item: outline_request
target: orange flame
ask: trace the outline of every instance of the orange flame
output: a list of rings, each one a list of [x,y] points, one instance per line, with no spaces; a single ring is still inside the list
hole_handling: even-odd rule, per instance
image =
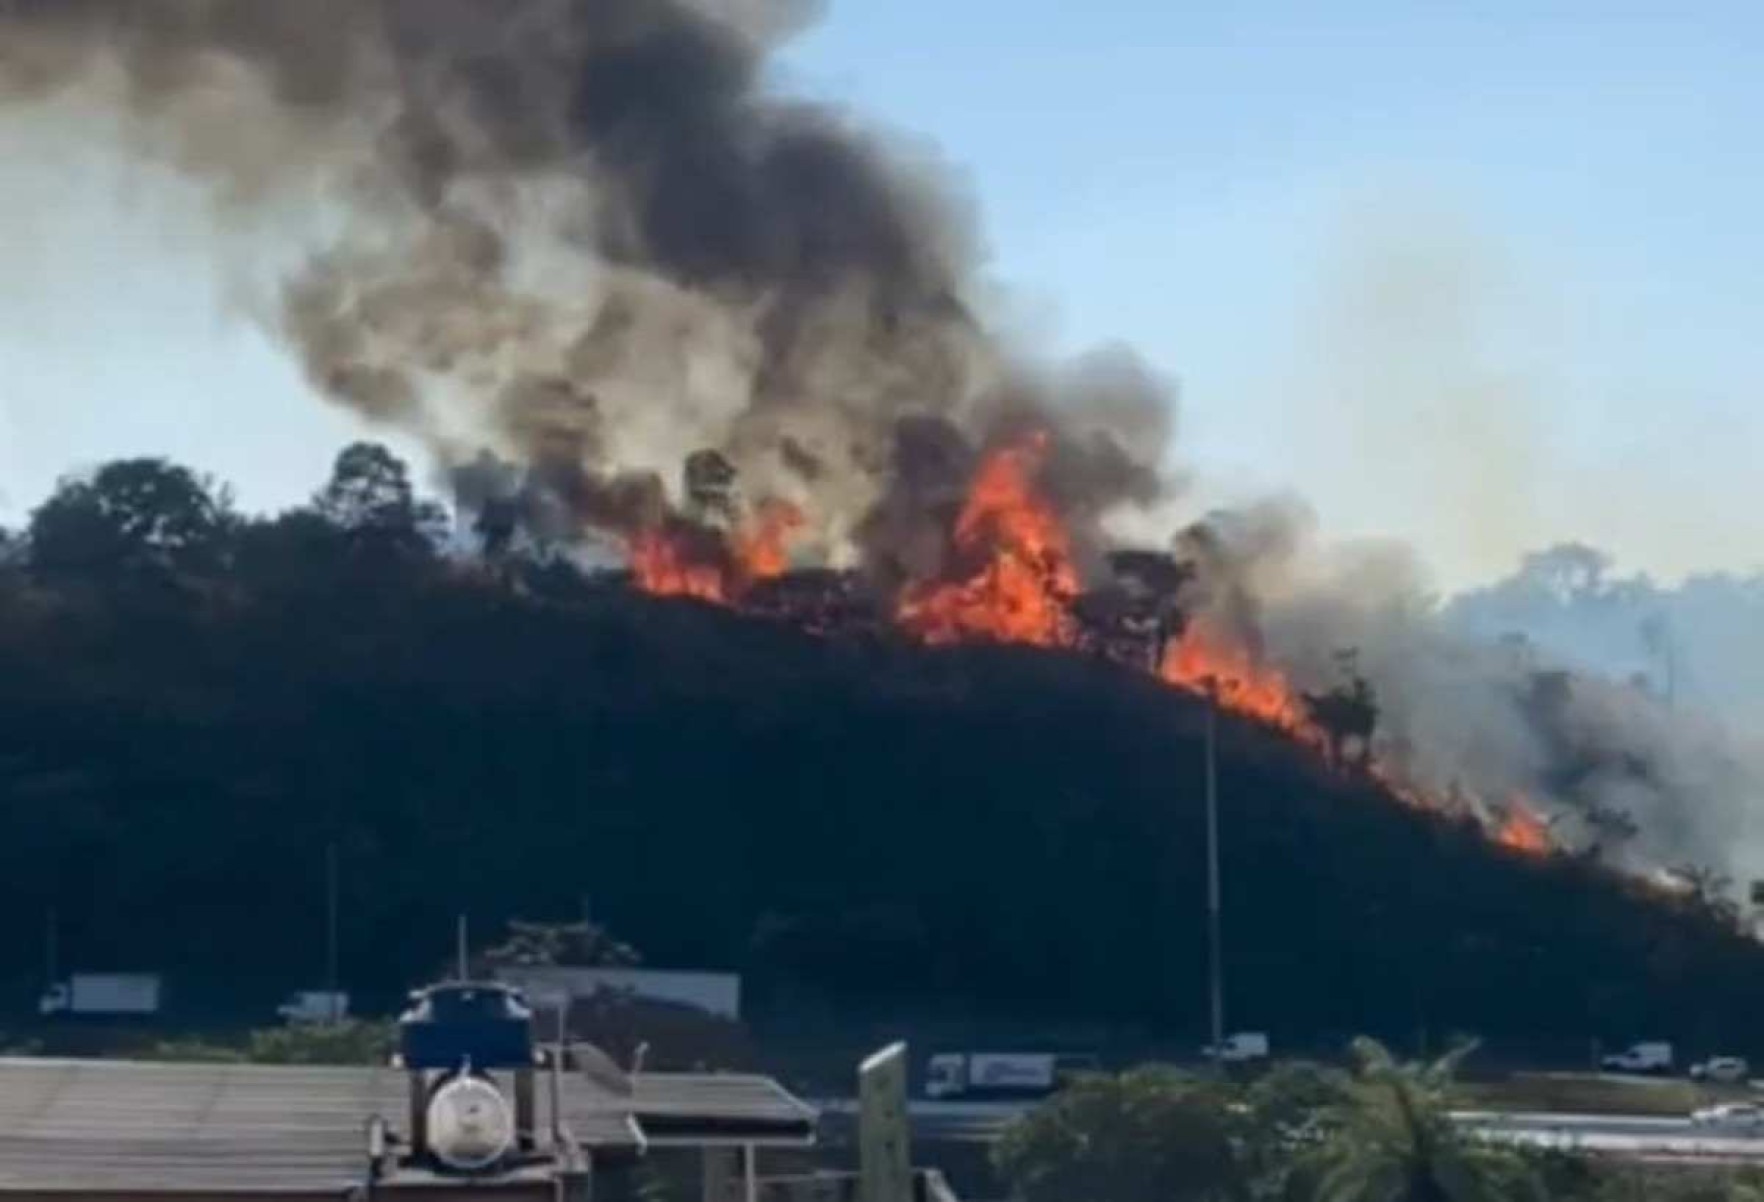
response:
[[[637,587],[647,593],[663,596],[682,596],[726,604],[728,595],[723,572],[717,565],[695,562],[688,557],[680,541],[660,529],[632,535],[628,544],[630,568]]]
[[[1521,796],[1516,795],[1509,799],[1506,818],[1496,834],[1496,841],[1503,847],[1529,856],[1542,856],[1550,854],[1555,847],[1546,823]]]
[[[745,580],[754,581],[774,578],[783,574],[790,567],[789,542],[805,523],[805,515],[796,505],[781,499],[769,498],[760,505],[751,527],[738,533],[732,542],[737,568]]]
[[[952,560],[962,578],[909,584],[900,598],[896,616],[902,627],[929,643],[943,644],[975,640],[1069,647],[1077,641],[1073,606],[1081,588],[1067,533],[1057,513],[1035,486],[1049,446],[1045,432],[988,454],[976,472],[951,536]],[[802,510],[785,500],[768,499],[738,528],[719,541],[709,529],[644,531],[629,538],[630,565],[636,586],[652,594],[691,597],[723,605],[739,603],[752,584],[782,575],[790,568],[789,544],[806,523]],[[1312,717],[1304,698],[1282,671],[1262,661],[1234,637],[1202,621],[1193,622],[1163,652],[1157,675],[1171,686],[1215,699],[1220,708],[1274,729],[1314,751],[1327,749],[1330,738]],[[1539,857],[1554,854],[1558,847],[1547,823],[1523,796],[1514,796],[1485,828],[1496,843],[1519,854]],[[1362,769],[1400,802],[1419,809],[1448,814],[1465,812],[1455,789],[1443,795],[1416,782],[1397,764],[1366,756]],[[1470,812],[1489,812],[1473,801]]]
[[[762,503],[749,523],[728,537],[726,549],[711,543],[714,559],[702,551],[694,555],[686,537],[666,529],[645,530],[628,539],[628,562],[637,587],[644,592],[664,596],[684,596],[727,605],[755,582],[781,575],[789,568],[789,542],[806,522],[802,510],[789,502],[773,498]]]
[[[1221,707],[1279,729],[1315,746],[1323,741],[1296,691],[1280,670],[1254,662],[1244,649],[1207,634],[1198,624],[1191,624],[1179,639],[1166,648],[1159,674],[1165,681],[1194,693],[1214,695]]]
[[[1038,432],[1025,441],[993,452],[980,465],[953,533],[953,546],[959,561],[978,565],[965,580],[911,585],[902,598],[898,616],[903,626],[931,643],[947,643],[971,639],[1063,646],[1072,640],[1070,603],[1080,590],[1067,533],[1051,507],[1036,492],[1034,479],[1045,458],[1047,435]]]

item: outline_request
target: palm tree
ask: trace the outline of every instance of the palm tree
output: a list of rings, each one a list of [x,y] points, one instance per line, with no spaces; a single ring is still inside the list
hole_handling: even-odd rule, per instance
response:
[[[1431,1063],[1400,1063],[1378,1042],[1362,1038],[1353,1044],[1356,1072],[1328,1117],[1329,1140],[1314,1154],[1313,1175],[1317,1202],[1502,1202],[1542,1197],[1536,1182],[1515,1157],[1465,1137],[1450,1119],[1450,1090],[1458,1066],[1475,1045],[1463,1045]]]

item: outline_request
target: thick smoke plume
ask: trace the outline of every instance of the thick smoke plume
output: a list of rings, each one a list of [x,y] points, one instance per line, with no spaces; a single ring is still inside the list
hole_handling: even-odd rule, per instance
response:
[[[321,392],[369,419],[422,436],[447,468],[471,462],[485,446],[530,471],[528,511],[567,509],[575,524],[626,539],[663,525],[694,500],[678,471],[688,453],[712,448],[735,469],[728,512],[787,501],[814,525],[801,539],[834,559],[866,553],[887,571],[924,559],[921,540],[977,450],[1026,422],[1058,430],[1058,471],[1075,515],[1098,516],[1119,501],[1155,499],[1168,399],[1152,378],[1126,364],[1044,380],[1017,371],[970,311],[977,245],[960,193],[925,155],[859,127],[840,111],[774,96],[762,82],[770,52],[813,13],[785,0],[305,0],[24,0],[0,6],[0,92],[15,103],[72,91],[125,110],[141,148],[210,183],[223,209],[308,196],[334,219],[334,233],[285,285],[279,322]]]
[[[814,14],[804,4],[775,0],[0,0],[0,103],[21,114],[53,98],[118,115],[140,153],[207,185],[218,222],[267,209],[309,209],[318,242],[280,285],[274,320],[319,392],[365,418],[425,440],[490,549],[522,540],[569,545],[597,535],[676,591],[714,597],[790,562],[860,569],[881,596],[937,578],[971,549],[951,542],[978,466],[994,449],[1034,442],[1032,491],[1058,516],[1057,539],[1043,514],[1014,526],[1017,559],[985,580],[1034,594],[1036,640],[1067,643],[1086,614],[1123,615],[1163,638],[1185,628],[1240,654],[1251,691],[1282,715],[1290,696],[1328,697],[1350,734],[1368,715],[1350,681],[1368,682],[1376,699],[1375,760],[1397,782],[1458,803],[1492,825],[1520,798],[1554,822],[1560,841],[1636,868],[1690,861],[1733,869],[1750,778],[1719,745],[1632,690],[1556,674],[1505,649],[1451,636],[1406,555],[1319,550],[1302,507],[1273,503],[1203,520],[1179,535],[1172,554],[1111,556],[1106,526],[1126,509],[1161,511],[1177,488],[1164,463],[1174,409],[1171,390],[1125,351],[1107,350],[1054,370],[1034,367],[989,332],[977,305],[978,240],[959,190],[930,154],[857,124],[844,112],[779,96],[765,82],[770,55]],[[1126,578],[1114,599],[1070,596],[1073,576],[1100,588],[1108,563]],[[957,603],[988,604],[992,594],[972,588]]]

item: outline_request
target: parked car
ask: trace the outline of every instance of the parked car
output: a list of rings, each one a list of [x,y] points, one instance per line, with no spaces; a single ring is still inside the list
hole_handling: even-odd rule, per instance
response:
[[[1721,1083],[1736,1083],[1746,1080],[1749,1075],[1749,1064],[1744,1058],[1726,1056],[1716,1056],[1690,1066],[1690,1075],[1693,1079]]]
[[[1697,1110],[1690,1115],[1690,1122],[1696,1127],[1756,1133],[1764,1129],[1764,1110],[1752,1103],[1728,1103]]]

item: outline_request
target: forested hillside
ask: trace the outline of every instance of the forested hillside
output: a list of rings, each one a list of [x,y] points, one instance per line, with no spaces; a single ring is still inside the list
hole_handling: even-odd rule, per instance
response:
[[[489,927],[511,916],[574,916],[583,899],[657,964],[740,967],[758,998],[783,983],[852,998],[1149,1022],[1183,1034],[1203,1027],[1205,955],[1201,703],[1148,677],[1075,654],[988,645],[929,649],[878,629],[819,634],[691,601],[654,599],[565,565],[440,555],[436,515],[415,500],[401,463],[358,446],[309,508],[264,521],[239,518],[206,482],[162,462],[117,463],[63,487],[8,544],[0,596],[0,968],[21,1001],[41,980],[45,915],[54,910],[64,968],[160,968],[200,988],[266,996],[321,972],[325,848],[339,848],[347,978],[356,989],[399,989],[444,958],[457,912]],[[1711,904],[1659,896],[1582,861],[1530,857],[1492,845],[1479,829],[1416,810],[1272,732],[1228,718],[1220,730],[1227,964],[1233,1021],[1297,1040],[1339,1032],[1453,1031],[1566,1040],[1671,1035],[1745,1051],[1764,996],[1764,954]]]

